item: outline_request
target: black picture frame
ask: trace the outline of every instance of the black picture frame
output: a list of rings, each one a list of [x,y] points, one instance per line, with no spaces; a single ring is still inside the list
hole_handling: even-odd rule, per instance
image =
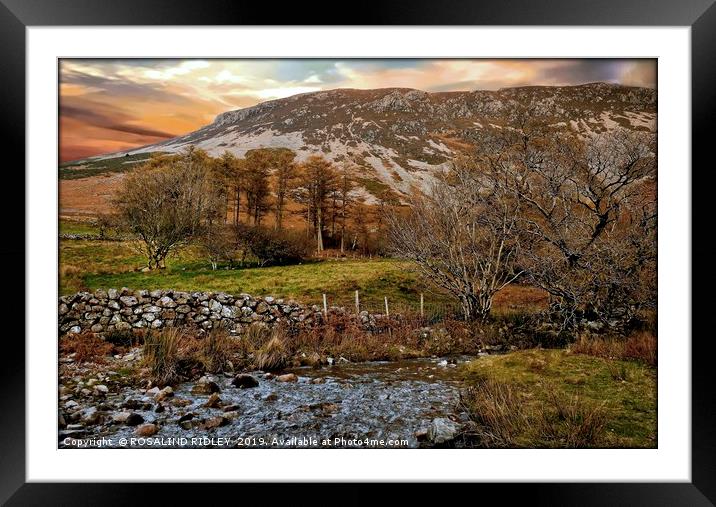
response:
[[[712,150],[709,136],[716,104],[716,9],[713,0],[585,0],[576,2],[567,0],[458,1],[438,2],[427,0],[397,1],[380,5],[357,0],[350,11],[338,17],[339,3],[322,0],[271,5],[227,0],[120,0],[0,0],[0,87],[5,169],[3,175],[5,187],[13,189],[3,201],[14,209],[25,209],[24,192],[25,128],[25,28],[32,26],[140,25],[347,25],[409,25],[686,26],[691,27],[692,111],[692,164],[707,172],[706,159]],[[715,376],[709,349],[709,333],[698,334],[693,326],[692,355],[692,483],[557,484],[489,484],[475,486],[483,493],[498,493],[502,502],[529,495],[532,505],[713,505],[716,501],[716,405],[712,390]],[[0,501],[12,505],[108,505],[133,503],[158,489],[159,485],[25,483],[25,351],[20,336],[24,336],[24,319],[18,315],[5,326],[0,405]],[[17,219],[6,222],[3,235],[13,240],[0,242],[0,261],[19,279],[5,282],[24,289],[25,259],[25,221]],[[373,494],[354,484],[338,494],[342,504],[372,502]],[[699,298],[692,283],[692,311],[692,316],[707,315],[710,297]],[[693,176],[704,177],[692,169],[692,205],[707,200],[708,185],[693,185]],[[171,485],[168,489],[188,500],[200,485]],[[692,230],[706,230],[707,214],[692,209]],[[254,492],[265,495],[265,486],[242,485],[242,498],[249,498]],[[300,499],[309,485],[293,485],[289,496]],[[692,264],[706,253],[704,246],[698,249],[691,245]],[[213,486],[212,497],[229,493],[230,485]],[[423,485],[414,485],[414,489],[424,500],[430,497]],[[32,317],[32,301],[25,308],[25,319]],[[330,498],[334,493],[322,488],[320,497]],[[451,488],[450,496],[460,493]]]

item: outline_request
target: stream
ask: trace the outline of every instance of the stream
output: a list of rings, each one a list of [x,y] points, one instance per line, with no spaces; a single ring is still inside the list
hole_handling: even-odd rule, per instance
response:
[[[106,447],[297,448],[345,448],[388,447],[413,448],[426,446],[426,432],[434,419],[461,421],[465,416],[457,412],[460,381],[460,364],[473,358],[460,357],[452,359],[436,358],[414,359],[389,362],[343,363],[318,368],[304,367],[286,370],[282,373],[293,373],[299,378],[294,382],[279,382],[276,376],[259,372],[250,373],[258,382],[258,387],[240,388],[232,386],[233,376],[216,375],[210,379],[219,386],[220,406],[205,407],[209,394],[193,394],[194,381],[181,384],[174,389],[174,395],[162,402],[163,410],[160,414],[155,411],[157,404],[151,395],[127,388],[115,394],[109,404],[141,415],[144,423],[155,423],[160,429],[149,438],[138,438],[134,427],[111,421],[94,434],[95,438],[106,437],[112,442]]]

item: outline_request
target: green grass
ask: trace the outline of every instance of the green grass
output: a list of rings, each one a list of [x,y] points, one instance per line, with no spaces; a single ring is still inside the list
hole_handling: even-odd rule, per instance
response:
[[[161,152],[151,152],[147,153],[143,153],[97,160],[72,161],[64,163],[59,166],[59,179],[77,179],[104,174],[125,172],[129,170],[136,164],[147,160],[155,153],[163,153]]]
[[[522,405],[529,416],[530,411],[542,410],[547,404],[550,391],[566,399],[577,397],[583,402],[592,406],[603,405],[607,421],[599,441],[599,447],[639,448],[653,448],[657,446],[656,369],[637,362],[612,360],[570,353],[563,350],[541,350],[537,349],[484,357],[469,363],[464,371],[467,384],[486,377],[510,386],[520,393]],[[531,428],[525,427],[522,441],[536,447],[549,446],[542,442],[539,435],[528,434]]]
[[[303,302],[320,303],[324,292],[328,295],[330,305],[353,305],[354,290],[359,290],[362,304],[376,311],[382,307],[383,298],[387,296],[392,304],[406,303],[417,304],[420,292],[426,292],[426,301],[433,301],[439,297],[427,293],[427,288],[420,282],[408,263],[391,259],[356,259],[309,261],[296,265],[269,267],[239,267],[212,271],[209,264],[196,248],[187,248],[167,260],[167,270],[144,273],[139,270],[146,264],[143,257],[135,252],[128,242],[90,241],[60,241],[60,292],[64,294],[87,289],[127,287],[137,289],[171,289],[189,291],[222,291],[230,293],[246,293],[296,299]]]
[[[380,197],[387,191],[391,188],[386,184],[376,180],[367,178],[356,178],[356,181],[362,186],[370,193],[376,197]]]
[[[61,219],[59,222],[59,234],[71,234],[94,235],[99,234],[99,230],[95,225],[88,221],[71,220]]]

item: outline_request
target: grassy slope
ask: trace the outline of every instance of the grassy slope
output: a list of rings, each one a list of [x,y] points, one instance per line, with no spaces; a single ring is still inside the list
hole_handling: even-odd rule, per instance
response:
[[[149,153],[143,153],[104,159],[94,160],[79,162],[67,162],[60,165],[59,170],[59,179],[72,179],[83,178],[103,174],[121,172],[125,172],[133,168],[134,164],[148,160],[152,155],[152,153],[161,153],[159,152],[153,152]]]
[[[81,221],[75,220],[71,221],[67,220],[61,220],[59,223],[59,234],[80,234],[91,235],[98,234],[98,229],[94,225],[87,221]]]
[[[425,294],[426,313],[441,312],[455,307],[456,303],[446,296],[432,292],[418,277],[409,262],[392,259],[332,259],[305,262],[298,265],[270,267],[247,267],[212,271],[207,260],[197,248],[186,248],[167,260],[167,270],[145,274],[138,270],[146,263],[127,242],[84,240],[79,241],[63,240],[60,244],[60,294],[66,294],[86,289],[127,287],[138,289],[208,290],[292,298],[311,303],[321,303],[323,292],[328,295],[330,305],[353,306],[355,290],[359,290],[363,308],[372,311],[382,311],[384,297],[388,297],[392,308],[399,311],[404,304],[417,309],[420,292]],[[496,296],[494,308],[497,313],[531,310],[544,303],[544,295],[529,287],[510,286]],[[68,220],[60,220],[60,232],[98,234],[97,230],[90,223]]]
[[[150,273],[137,271],[145,261],[125,242],[92,241],[60,241],[60,294],[89,289],[123,287],[150,289],[159,288],[182,290],[208,290],[292,298],[315,303],[321,302],[321,293],[329,294],[329,304],[352,304],[355,290],[359,289],[364,305],[372,303],[377,306],[387,295],[391,302],[418,302],[419,292],[427,292],[427,288],[421,284],[405,262],[388,259],[355,259],[312,261],[297,265],[270,267],[249,267],[212,271],[208,263],[195,248],[187,248],[167,260],[167,270]],[[92,233],[92,228],[68,226],[60,229]]]
[[[582,400],[596,404],[603,403],[608,417],[603,447],[652,448],[657,446],[656,370],[639,362],[610,360],[572,353],[562,350],[528,350],[501,355],[487,356],[471,362],[466,369],[466,381],[486,375],[512,385],[523,393],[523,400],[530,408],[545,404],[547,388],[553,388],[559,393],[570,396],[579,396]]]

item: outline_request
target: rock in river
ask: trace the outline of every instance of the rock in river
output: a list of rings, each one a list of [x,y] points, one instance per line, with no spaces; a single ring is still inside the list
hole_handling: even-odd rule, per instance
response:
[[[249,388],[258,387],[259,384],[257,379],[250,375],[244,374],[239,374],[232,380],[232,385],[239,388]]]
[[[445,418],[434,418],[432,421],[427,431],[427,439],[434,444],[442,444],[453,440],[457,435],[459,428],[457,424],[449,419]]]
[[[285,374],[277,376],[276,379],[279,382],[296,382],[298,381],[298,377],[293,373],[287,373],[289,374]]]
[[[158,432],[158,427],[154,424],[148,423],[140,425],[136,428],[135,433],[138,436],[147,437],[152,436]]]
[[[212,393],[207,401],[203,406],[205,408],[220,408],[222,405],[222,401],[218,394],[219,393]]]
[[[191,392],[193,394],[208,394],[220,392],[220,387],[215,382],[202,377],[197,384],[192,387]]]

